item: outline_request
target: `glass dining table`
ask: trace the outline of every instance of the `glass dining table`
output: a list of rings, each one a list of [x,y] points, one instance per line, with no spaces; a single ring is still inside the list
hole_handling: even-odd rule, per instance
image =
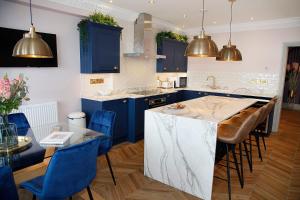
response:
[[[17,146],[4,149],[0,149],[0,167],[7,165],[11,166],[14,171],[25,168],[43,161],[45,157],[45,153],[47,148],[53,147],[56,149],[64,148],[68,147],[72,145],[79,144],[92,139],[99,138],[101,139],[101,142],[110,142],[111,138],[102,133],[91,130],[86,128],[82,128],[71,124],[61,123],[53,123],[40,126],[23,129],[18,129],[18,138],[19,142]],[[48,136],[54,132],[71,132],[73,133],[68,140],[64,143],[59,145],[53,144],[41,145],[40,141]]]

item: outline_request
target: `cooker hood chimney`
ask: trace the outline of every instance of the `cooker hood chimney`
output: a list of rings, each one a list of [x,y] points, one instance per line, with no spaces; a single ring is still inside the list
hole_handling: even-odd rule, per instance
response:
[[[147,59],[148,58],[157,58],[156,54],[153,37],[152,24],[152,17],[150,14],[144,13],[140,13],[134,24],[134,45],[133,52],[131,53],[124,53],[125,58],[126,57],[143,57]]]

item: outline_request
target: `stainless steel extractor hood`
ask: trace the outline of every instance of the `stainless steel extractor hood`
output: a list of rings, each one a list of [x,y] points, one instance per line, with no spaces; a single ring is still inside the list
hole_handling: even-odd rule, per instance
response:
[[[125,58],[126,57],[134,57],[155,58],[162,58],[166,56],[158,56],[156,55],[155,46],[152,27],[152,17],[150,14],[144,13],[140,13],[134,24],[134,43],[133,52],[131,53],[124,53]]]

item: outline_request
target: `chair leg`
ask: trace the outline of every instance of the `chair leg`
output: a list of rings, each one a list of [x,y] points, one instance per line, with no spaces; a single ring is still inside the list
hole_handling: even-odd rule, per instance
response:
[[[108,155],[106,152],[105,157],[106,155],[106,159],[108,163],[110,171],[114,184],[115,186],[116,184],[116,183],[113,171],[112,169],[110,160]]]
[[[265,151],[266,151],[266,149],[265,138],[262,134],[262,138]]]
[[[240,183],[242,189],[244,184],[243,181],[243,177],[241,175],[238,162],[236,156],[235,149],[235,145],[231,145],[231,149],[234,160],[236,170],[239,178],[239,181]]]
[[[87,186],[87,189],[90,200],[93,200],[93,196],[89,186]]]
[[[32,200],[36,200],[36,195],[33,194]]]
[[[226,158],[227,174],[227,178],[228,190],[229,200],[231,200],[231,185],[230,170],[229,157],[229,153],[228,144],[226,144]]]
[[[246,142],[244,140],[243,143],[246,154],[246,156],[248,163],[250,171],[251,173],[252,171],[252,162],[250,157],[249,154]]]
[[[259,135],[257,133],[255,134],[256,144],[258,149],[258,153],[259,157],[261,160],[262,161],[263,161],[261,152],[259,139]]]
[[[239,143],[239,147],[240,161],[241,171],[242,185],[242,189],[244,185],[244,177],[243,164],[243,160],[242,149],[242,145],[243,144]]]
[[[252,147],[252,136],[253,135],[249,134],[249,141],[250,151],[250,155],[251,167],[253,171],[253,160]]]

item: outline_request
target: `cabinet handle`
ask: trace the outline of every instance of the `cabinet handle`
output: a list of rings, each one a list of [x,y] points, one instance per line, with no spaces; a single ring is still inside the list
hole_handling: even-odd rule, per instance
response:
[[[165,68],[164,66],[163,70],[167,70],[166,66]]]
[[[149,101],[148,100],[148,98],[144,99],[145,102]]]
[[[226,94],[227,97],[230,97],[230,94]]]
[[[123,100],[123,103],[127,103],[127,100]]]
[[[200,95],[203,93],[199,92],[197,93]]]
[[[179,67],[177,67],[176,70],[179,71]]]
[[[170,97],[170,95],[167,95],[167,97]]]
[[[116,70],[119,68],[116,66],[113,68]]]

